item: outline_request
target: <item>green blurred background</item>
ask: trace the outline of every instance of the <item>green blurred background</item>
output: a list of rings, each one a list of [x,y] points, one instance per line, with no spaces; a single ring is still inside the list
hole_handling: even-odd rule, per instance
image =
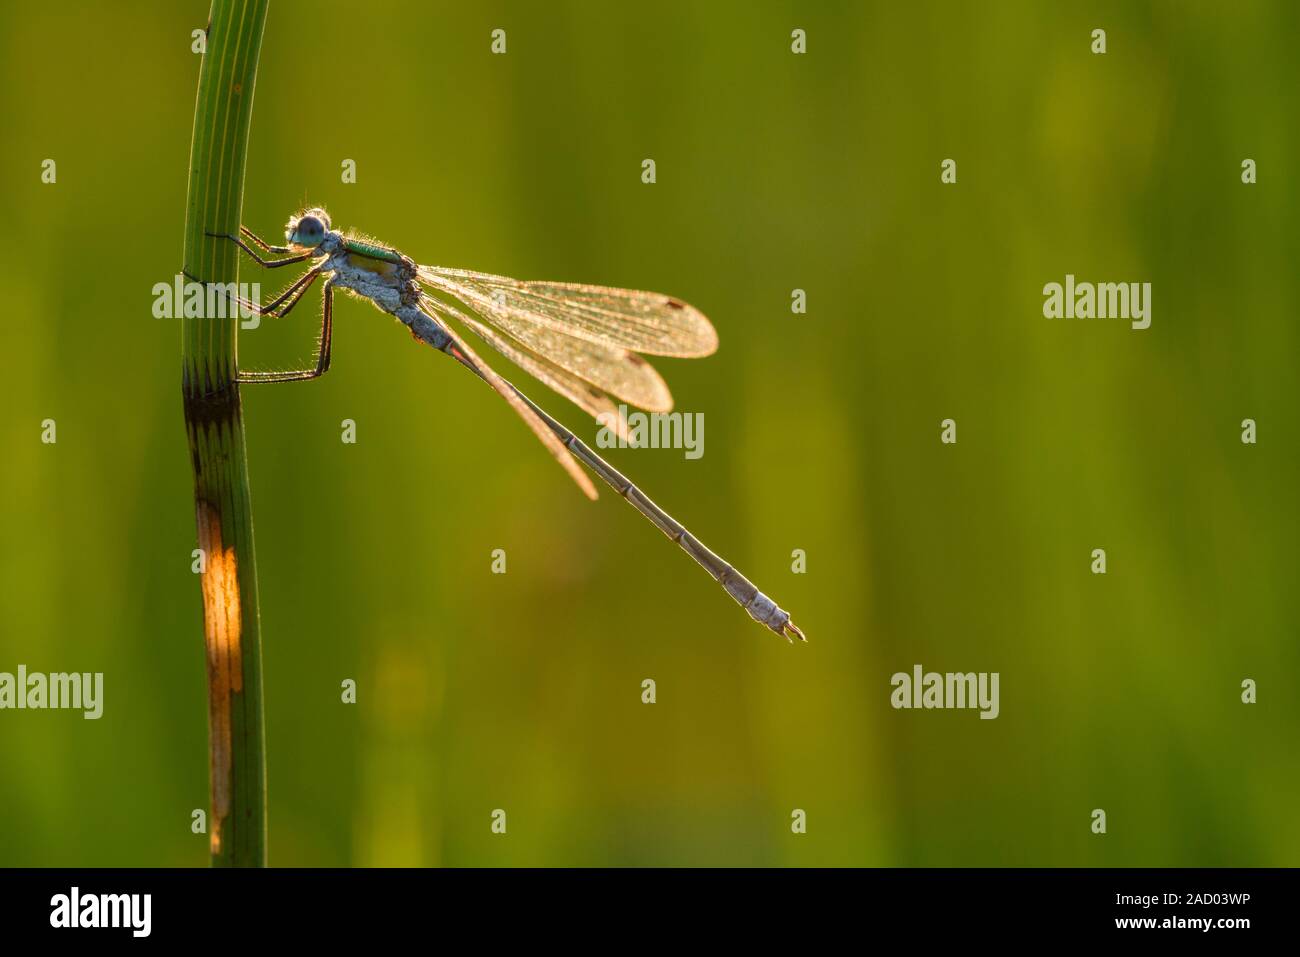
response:
[[[1296,5],[1288,3],[522,3],[275,2],[265,30],[246,181],[244,222],[269,237],[306,201],[430,264],[663,290],[695,302],[715,321],[723,345],[709,360],[659,362],[683,411],[705,413],[705,454],[615,449],[610,459],[784,606],[811,638],[791,648],[751,621],[700,571],[612,493],[587,503],[492,393],[364,303],[340,301],[331,375],[315,383],[244,390],[260,571],[272,864],[1300,865],[1297,669],[1297,362]],[[206,865],[207,837],[190,833],[190,809],[208,806],[207,715],[192,490],[180,401],[178,323],[151,317],[152,287],[179,269],[197,68],[189,33],[208,19],[203,3],[85,3],[0,6],[0,220],[9,239],[3,270],[0,670],[104,671],[106,713],[0,711],[0,865]],[[1041,287],[1065,276],[1154,283],[1152,328],[1043,319]],[[889,677],[918,664],[940,671],[1000,671],[1002,715],[891,709]],[[311,352],[317,305],[240,338],[246,367],[283,367]],[[595,424],[536,385],[532,393],[590,439]],[[1258,445],[1239,441],[1243,417],[1259,421]],[[791,289],[808,291],[808,315],[790,314]],[[357,705],[339,703],[342,679],[359,681]],[[1089,573],[1095,547],[1108,549],[1109,574]],[[1108,54],[1089,52],[1092,28],[1108,30]],[[939,184],[945,157],[958,160],[958,185]],[[1259,704],[1240,703],[1242,679],[1259,682]],[[58,444],[40,444],[42,419],[57,419]],[[957,446],[938,441],[945,417],[958,421]],[[492,809],[508,811],[508,835],[490,833]],[[791,29],[807,30],[808,54],[790,53]],[[1092,808],[1108,811],[1107,835],[1090,833]],[[1239,182],[1244,157],[1258,162],[1258,185]],[[507,550],[508,574],[489,573],[494,548]],[[42,159],[57,160],[57,185],[40,183]],[[642,679],[657,680],[658,704],[641,704]],[[243,273],[272,292],[290,277]],[[507,30],[507,55],[488,52],[496,27]],[[807,834],[791,834],[791,809],[807,811]],[[342,419],[357,421],[357,445],[340,442]],[[657,184],[640,182],[645,157],[657,160]],[[807,574],[791,573],[794,548],[807,551]]]

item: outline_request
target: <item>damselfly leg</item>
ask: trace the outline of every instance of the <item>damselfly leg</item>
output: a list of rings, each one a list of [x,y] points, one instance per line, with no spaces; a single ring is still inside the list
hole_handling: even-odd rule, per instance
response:
[[[291,247],[280,245],[271,245],[261,238],[246,226],[240,225],[240,231],[241,235],[255,243],[263,250],[270,253],[281,255],[289,254],[295,251]]]
[[[237,373],[236,380],[242,383],[272,383],[310,380],[322,376],[329,371],[331,360],[333,292],[332,282],[328,279],[323,288],[322,328],[317,350],[316,365],[312,368],[300,370],[266,371],[249,371],[241,370]],[[298,293],[299,300],[303,292]]]
[[[239,370],[235,380],[242,383],[274,383],[312,380],[323,375],[329,370],[331,360],[333,292],[331,282],[327,279],[323,293],[322,328],[314,367],[299,370],[257,371]],[[293,309],[324,271],[321,267],[315,267],[298,279],[270,303],[262,307],[235,296],[239,304],[261,316],[284,317]],[[228,239],[234,242],[260,265],[270,269],[312,258],[308,255],[272,261],[264,259],[240,239],[229,234],[207,233],[211,237]],[[288,247],[271,246],[246,227],[241,226],[241,232],[265,251],[275,254],[291,252]]]
[[[261,256],[241,238],[227,233],[205,232],[208,237],[226,239],[234,242],[260,265],[266,268],[278,268],[303,262],[313,258],[313,254],[309,252],[276,260],[265,259]],[[241,233],[245,233],[266,251],[275,254],[288,253],[292,251],[287,247],[274,247],[267,244],[245,227],[241,227]]]

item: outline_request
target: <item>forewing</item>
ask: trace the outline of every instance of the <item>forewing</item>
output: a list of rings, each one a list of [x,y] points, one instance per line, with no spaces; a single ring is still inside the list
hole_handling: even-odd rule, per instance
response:
[[[551,387],[571,398],[566,391],[536,372],[532,366],[540,365],[562,375],[550,376],[560,380],[577,380],[583,392],[591,392],[590,388],[651,412],[667,412],[672,410],[673,400],[667,384],[655,369],[642,357],[623,348],[600,344],[525,322],[516,324],[520,335],[513,335],[501,321],[490,326],[485,318],[464,314],[446,304],[442,304],[494,348]]]
[[[707,318],[689,303],[658,293],[570,283],[520,281],[490,274],[431,266],[418,266],[418,277],[435,289],[460,300],[492,324],[527,344],[527,332],[541,328],[593,343],[651,355],[688,358],[709,355],[717,349],[717,333]]]

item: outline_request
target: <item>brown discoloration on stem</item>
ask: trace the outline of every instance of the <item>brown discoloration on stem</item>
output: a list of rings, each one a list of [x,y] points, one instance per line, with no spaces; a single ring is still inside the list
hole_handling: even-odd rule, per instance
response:
[[[265,834],[263,748],[261,725],[260,671],[255,566],[240,395],[235,383],[210,391],[193,388],[203,379],[187,373],[185,377],[184,409],[195,482],[196,526],[205,561],[201,587],[208,684],[211,791],[210,848],[214,864],[256,864],[264,861]]]
[[[210,844],[213,855],[220,855],[223,825],[231,812],[232,758],[232,694],[243,691],[243,670],[241,639],[242,620],[237,559],[234,547],[225,547],[222,536],[220,511],[201,499],[196,507],[200,547],[206,556],[206,565],[201,580],[203,598],[209,698],[210,763],[212,815]]]
[[[203,501],[198,506],[198,522],[201,530],[200,543],[207,556],[206,572],[202,577],[202,587],[205,610],[205,637],[210,659],[214,653],[224,659],[229,676],[230,690],[242,693],[241,627],[242,623],[237,558],[234,547],[224,547],[221,536],[220,515]]]

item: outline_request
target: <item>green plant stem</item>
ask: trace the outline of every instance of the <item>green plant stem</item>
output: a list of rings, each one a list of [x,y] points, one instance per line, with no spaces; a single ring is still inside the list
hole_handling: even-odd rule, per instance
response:
[[[194,476],[198,541],[206,562],[201,581],[208,680],[211,807],[208,823],[213,866],[264,866],[266,862],[266,796],[260,631],[250,490],[236,357],[237,310],[227,318],[184,318],[182,338],[182,392]],[[201,67],[192,142],[183,263],[188,274],[206,282],[233,283],[237,277],[237,247],[229,241],[207,236],[207,231],[237,235],[241,219],[244,171],[258,58],[269,0],[213,0]]]

